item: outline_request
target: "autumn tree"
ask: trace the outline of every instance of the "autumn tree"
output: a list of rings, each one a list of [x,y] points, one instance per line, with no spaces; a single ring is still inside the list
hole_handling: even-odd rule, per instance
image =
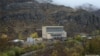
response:
[[[38,33],[36,31],[35,33],[33,33],[29,36],[33,38],[38,38]]]
[[[50,55],[53,56],[58,56],[58,51],[57,50],[53,50],[52,54]]]
[[[97,37],[90,40],[87,40],[85,47],[85,52],[88,54],[100,54],[100,37]]]
[[[76,40],[80,42],[83,41],[83,37],[80,36],[82,35],[77,35],[73,38]]]
[[[3,50],[7,48],[8,42],[8,38],[7,34],[3,33],[2,33],[0,37],[0,49]]]

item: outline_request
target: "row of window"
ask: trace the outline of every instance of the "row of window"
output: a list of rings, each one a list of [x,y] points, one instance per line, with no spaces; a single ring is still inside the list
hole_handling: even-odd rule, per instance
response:
[[[46,30],[48,31],[46,32],[60,32],[64,30],[60,28],[51,28]]]

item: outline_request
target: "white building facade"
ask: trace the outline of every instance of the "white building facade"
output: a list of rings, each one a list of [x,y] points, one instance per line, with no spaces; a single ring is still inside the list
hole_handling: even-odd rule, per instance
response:
[[[42,29],[42,35],[43,39],[62,39],[62,40],[67,38],[67,33],[65,31],[63,26],[43,26]]]
[[[42,38],[36,38],[28,37],[26,41],[26,44],[30,46],[34,44],[42,43],[43,39],[42,41]]]

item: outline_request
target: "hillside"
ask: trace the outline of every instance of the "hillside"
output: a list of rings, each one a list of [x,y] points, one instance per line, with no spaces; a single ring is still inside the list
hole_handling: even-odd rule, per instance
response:
[[[95,30],[100,30],[100,16],[99,18],[100,13],[96,11],[94,12],[89,12],[85,10],[81,9],[74,10],[73,8],[62,6],[53,5],[48,3],[39,3],[33,0],[8,0],[10,1],[6,0],[8,1],[4,0],[0,0],[1,3],[0,4],[0,30],[1,34],[3,32],[9,33],[9,31],[11,36],[20,32],[23,33],[26,31],[29,31],[26,33],[28,33],[34,29],[32,28],[37,28],[37,29],[41,28],[44,25],[61,25],[65,26],[66,31],[70,34],[74,33],[83,32],[89,33]]]

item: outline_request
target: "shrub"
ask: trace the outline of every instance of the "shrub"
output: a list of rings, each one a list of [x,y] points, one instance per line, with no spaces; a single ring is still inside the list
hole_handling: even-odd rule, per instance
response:
[[[15,50],[15,55],[17,55],[17,56],[21,54],[23,52],[21,48],[17,47],[13,48],[14,52]]]
[[[75,36],[75,40],[79,41],[80,43],[83,39],[80,35],[76,35],[78,36]]]
[[[39,48],[39,46],[37,45],[35,45],[31,48],[34,50],[38,50]]]
[[[0,56],[8,56],[7,53],[0,53]]]
[[[51,56],[58,56],[58,51],[57,50],[53,50]]]
[[[15,56],[15,51],[11,50],[7,52],[7,55],[10,56]]]
[[[38,45],[38,49],[42,49],[46,47],[47,46],[43,43],[42,43]]]

